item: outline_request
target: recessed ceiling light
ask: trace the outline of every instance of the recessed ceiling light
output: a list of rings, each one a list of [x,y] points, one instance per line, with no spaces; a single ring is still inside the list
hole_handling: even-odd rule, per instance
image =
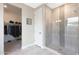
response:
[[[4,8],[7,8],[7,5],[4,5]]]

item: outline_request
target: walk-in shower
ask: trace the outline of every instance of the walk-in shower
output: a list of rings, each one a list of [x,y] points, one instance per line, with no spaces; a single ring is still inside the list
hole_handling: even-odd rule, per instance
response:
[[[46,24],[45,26],[46,30],[45,28],[46,35],[45,33],[46,42],[46,46],[52,49],[54,49],[63,54],[79,54],[79,4],[77,3],[68,3],[70,4],[65,4],[52,10],[52,17],[51,15],[52,19],[51,20],[47,19],[46,20]]]

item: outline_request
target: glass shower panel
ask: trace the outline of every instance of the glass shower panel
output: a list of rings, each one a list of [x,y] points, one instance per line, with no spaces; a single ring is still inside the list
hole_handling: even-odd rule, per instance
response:
[[[52,44],[58,47],[59,45],[60,47],[59,38],[59,32],[60,28],[59,27],[60,21],[56,19],[57,20],[53,20],[53,23],[52,28],[53,26],[52,31]]]
[[[79,23],[78,25],[79,21],[78,17],[69,17],[71,18],[67,18],[65,28],[65,48],[68,50],[64,52],[66,53],[66,52],[69,54],[76,54],[78,51],[78,43],[77,45],[78,37],[78,31]],[[68,52],[69,52],[70,53],[68,53]]]
[[[59,24],[59,29],[60,27],[59,34],[59,40],[61,49],[59,50],[63,50],[65,42],[64,35],[64,29],[65,31],[64,25],[64,21],[65,15],[64,10],[64,6],[65,5],[59,7],[59,18],[61,21]]]
[[[46,9],[46,18],[45,22],[46,20],[45,25],[46,23],[45,27],[46,29],[45,28],[46,34],[45,33],[46,36],[46,46],[50,47],[51,44],[52,46],[52,24],[51,13],[51,9],[47,8]]]
[[[59,25],[61,21],[60,19],[59,21],[59,8],[55,8],[57,9],[54,9],[52,13],[52,17],[53,19],[51,21],[51,25],[50,23],[51,27],[50,30],[51,28],[51,32],[48,34],[52,34],[52,38],[50,39],[50,43],[51,42],[49,47],[52,49],[59,50],[60,46],[59,35],[60,28]]]
[[[54,45],[50,47],[54,48],[55,47],[56,48],[60,46],[59,39],[59,28],[60,30],[59,25],[61,21],[60,19],[59,21],[59,8],[57,8],[53,10],[52,17],[52,45]]]

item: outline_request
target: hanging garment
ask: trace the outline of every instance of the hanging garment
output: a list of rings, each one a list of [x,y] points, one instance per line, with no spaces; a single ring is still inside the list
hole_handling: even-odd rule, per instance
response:
[[[19,37],[20,33],[19,29],[19,25],[16,25],[15,28],[15,37]]]
[[[4,25],[4,34],[7,35],[7,25]]]
[[[16,36],[15,33],[15,26],[13,25],[9,25],[8,29],[8,33],[14,37]]]

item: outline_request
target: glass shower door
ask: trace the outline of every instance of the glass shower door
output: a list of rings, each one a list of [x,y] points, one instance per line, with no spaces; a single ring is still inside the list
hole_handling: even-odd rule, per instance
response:
[[[65,49],[66,49],[65,53],[68,54],[77,54],[78,52],[78,38],[79,34],[78,36],[78,31],[79,23],[78,25],[79,21],[78,17],[69,17],[71,18],[67,18],[65,26]]]

